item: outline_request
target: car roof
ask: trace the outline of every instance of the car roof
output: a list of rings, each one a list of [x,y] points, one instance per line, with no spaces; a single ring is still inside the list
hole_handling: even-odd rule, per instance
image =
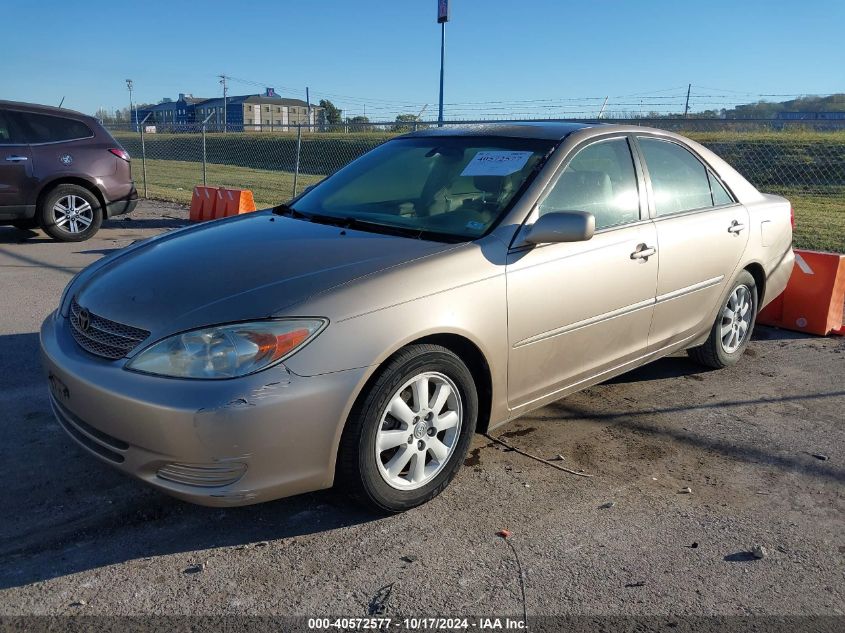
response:
[[[74,110],[39,104],[4,100],[0,100],[0,108],[5,108],[30,111],[36,113],[40,113],[67,116],[78,118],[92,119],[92,116]]]
[[[490,136],[552,140],[561,140],[571,133],[579,130],[597,126],[605,126],[600,123],[565,121],[532,121],[530,122],[496,122],[473,124],[450,125],[443,127],[437,127],[432,124],[426,124],[428,127],[403,135],[403,137],[455,136]]]

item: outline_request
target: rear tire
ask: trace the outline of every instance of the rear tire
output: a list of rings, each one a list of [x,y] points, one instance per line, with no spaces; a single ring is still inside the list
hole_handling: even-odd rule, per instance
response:
[[[743,354],[750,340],[756,320],[758,305],[758,296],[755,279],[747,270],[743,270],[735,280],[725,303],[720,310],[707,340],[703,345],[687,350],[688,355],[696,362],[707,367],[719,369],[735,364]]]
[[[90,191],[82,186],[70,184],[62,184],[47,194],[43,199],[37,211],[37,216],[41,226],[48,235],[57,241],[66,242],[78,242],[86,240],[96,234],[102,222],[103,214],[100,204],[96,196]]]
[[[428,344],[416,344],[401,350],[385,365],[351,413],[341,438],[335,482],[358,500],[382,512],[401,512],[425,503],[443,491],[462,464],[475,429],[478,412],[477,390],[470,371],[457,355],[444,347]]]

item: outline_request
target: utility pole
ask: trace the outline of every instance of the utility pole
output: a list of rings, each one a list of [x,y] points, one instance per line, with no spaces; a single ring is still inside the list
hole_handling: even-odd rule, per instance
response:
[[[309,125],[309,129],[310,131],[311,117],[311,105],[310,100],[309,87],[306,86],[306,92],[307,114],[307,120]]]
[[[605,110],[609,97],[610,96],[606,96],[604,101],[598,114],[597,119],[601,119]]]
[[[129,92],[130,106],[129,113],[130,123],[130,127],[132,126],[133,110],[133,79],[126,79],[125,81]],[[135,116],[135,127],[137,127],[137,113]]]
[[[450,16],[449,11],[449,0],[438,0],[438,22],[441,26],[440,74],[439,99],[438,122],[438,126],[442,128],[444,119],[444,77],[445,55],[445,25],[449,20]]]
[[[227,130],[227,125],[228,121],[227,116],[227,81],[228,77],[223,74],[219,75],[219,76],[223,89],[223,132],[225,133]]]
[[[685,107],[684,112],[684,118],[687,118],[689,109],[689,103],[691,88],[691,84],[692,83],[688,84],[688,91],[687,91]]]

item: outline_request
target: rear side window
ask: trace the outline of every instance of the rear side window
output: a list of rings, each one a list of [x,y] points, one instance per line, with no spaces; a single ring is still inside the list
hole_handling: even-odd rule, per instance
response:
[[[626,139],[620,138],[594,143],[579,151],[569,163],[548,195],[538,207],[539,214],[557,211],[585,211],[595,215],[596,229],[602,229],[638,221],[640,217],[639,198],[636,174],[630,149]]]
[[[712,207],[713,202],[707,168],[687,150],[672,142],[649,138],[639,137],[638,141],[643,153],[651,181],[656,215],[659,217],[696,209]]]
[[[19,113],[26,127],[27,143],[46,143],[88,138],[94,135],[92,130],[81,121],[58,116],[29,113]]]

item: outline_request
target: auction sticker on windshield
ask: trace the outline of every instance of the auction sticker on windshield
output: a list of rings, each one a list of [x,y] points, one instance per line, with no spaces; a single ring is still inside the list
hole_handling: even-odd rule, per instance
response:
[[[480,151],[471,159],[462,172],[460,176],[506,176],[521,170],[532,155],[531,151],[494,151]]]

